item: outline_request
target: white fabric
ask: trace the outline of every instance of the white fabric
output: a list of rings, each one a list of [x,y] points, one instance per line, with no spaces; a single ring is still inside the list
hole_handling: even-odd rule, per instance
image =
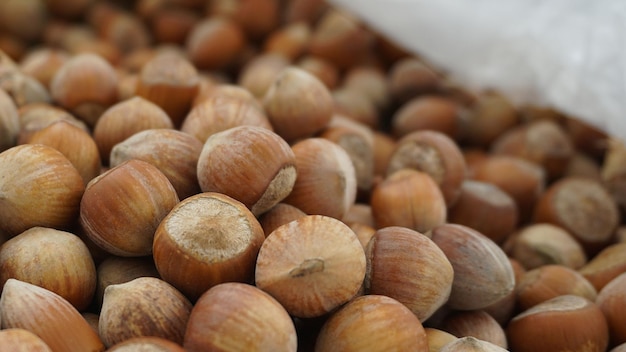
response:
[[[454,80],[473,89],[495,88],[507,95],[516,104],[531,103],[555,108],[572,116],[580,118],[626,141],[626,37],[626,0],[329,0],[334,4],[356,15],[371,26],[448,72]]]

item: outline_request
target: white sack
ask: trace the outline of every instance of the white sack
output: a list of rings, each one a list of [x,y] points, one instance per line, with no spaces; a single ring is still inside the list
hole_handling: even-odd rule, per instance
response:
[[[495,87],[517,104],[530,103],[551,107],[584,120],[626,141],[626,37],[626,0],[329,0],[338,6],[356,15],[372,27],[450,73],[453,80],[476,90]]]

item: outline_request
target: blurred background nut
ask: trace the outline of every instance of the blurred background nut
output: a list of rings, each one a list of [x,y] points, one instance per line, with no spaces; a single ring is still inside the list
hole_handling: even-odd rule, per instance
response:
[[[100,56],[93,54],[80,54],[72,57],[58,69],[50,84],[50,92],[54,101],[74,114],[84,121],[90,126],[94,126],[102,113],[110,106],[117,102],[117,76],[112,66]]]
[[[333,101],[329,91],[319,80],[309,73],[301,69],[293,67],[288,67],[281,72],[267,91],[263,99],[263,105],[272,125],[276,132],[289,142],[308,137],[322,130],[331,121],[333,110]]]

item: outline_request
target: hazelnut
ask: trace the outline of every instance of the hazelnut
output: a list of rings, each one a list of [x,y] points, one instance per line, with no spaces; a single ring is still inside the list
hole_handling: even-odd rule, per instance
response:
[[[511,248],[509,251],[510,255],[523,265],[526,270],[534,269],[544,265],[553,264],[558,264],[574,269],[578,269],[587,263],[587,257],[583,248],[574,238],[569,232],[560,227],[545,223],[536,223],[527,226],[519,230],[512,238]]]
[[[77,170],[63,154],[51,147],[39,144],[27,144],[14,147],[0,153],[0,220],[0,234],[11,237],[35,226],[51,227],[60,229],[69,227],[76,218],[83,193],[85,188],[82,178]]]
[[[453,309],[466,310],[482,309],[496,302],[509,294],[514,289],[515,283],[514,273],[510,262],[505,253],[490,239],[478,232],[462,225],[454,224],[445,224],[433,228],[431,235],[432,241],[439,246],[453,267],[454,275],[451,293],[447,305]]]
[[[466,142],[471,145],[481,147],[489,147],[493,141],[505,132],[517,124],[519,120],[518,114],[515,108],[508,99],[498,93],[492,92],[487,92],[479,95],[475,103],[470,106],[468,113],[464,120],[462,127],[461,134]]]
[[[305,22],[294,22],[283,25],[281,28],[278,28],[267,36],[263,45],[264,52],[279,54],[291,61],[293,61],[304,54],[308,45],[312,32],[310,25]]]
[[[248,351],[276,351],[295,352],[297,348],[297,342],[296,331],[292,319],[281,305],[268,294],[253,286],[241,283],[224,283],[212,287],[200,297],[191,312],[184,339],[184,349],[191,352],[221,349]]]
[[[41,144],[49,146],[61,152],[72,164],[80,174],[85,185],[91,180],[100,174],[101,166],[101,159],[97,144],[89,133],[67,120],[62,119],[52,123],[46,127],[33,133],[27,142],[31,144]]]
[[[187,323],[191,311],[192,305],[185,296],[165,281],[151,277],[141,277],[125,283],[109,285],[104,292],[103,302],[99,320],[99,334],[107,348],[133,337],[148,336],[154,336],[164,338],[179,344],[182,344]]]
[[[209,70],[224,68],[232,63],[235,59],[244,49],[246,38],[240,26],[232,20],[224,17],[211,17],[198,22],[193,28],[187,37],[186,46],[187,54],[191,61],[198,69]]]
[[[411,169],[401,169],[391,175],[374,187],[370,203],[375,221],[379,227],[396,226],[403,226],[424,233],[445,222],[447,212],[444,198],[440,189],[429,174]]]
[[[597,305],[582,297],[571,295],[562,295],[537,305],[521,313],[512,319],[506,329],[507,336],[511,350],[523,352],[528,351],[538,352],[549,351],[606,351],[609,341],[609,334],[607,324],[602,312]]]
[[[409,57],[398,60],[394,63],[389,70],[387,79],[390,93],[395,102],[402,104],[422,94],[435,92],[439,89],[442,82],[440,75],[434,71],[423,62],[417,58],[413,57]]]
[[[198,181],[203,192],[220,192],[236,199],[244,204],[256,215],[262,214],[287,197],[291,192],[296,180],[296,156],[288,144],[278,135],[264,128],[252,126],[239,126],[211,135],[205,143],[199,157],[197,168]]]
[[[288,67],[281,72],[265,94],[263,101],[264,107],[270,121],[276,132],[289,142],[310,136],[322,130],[331,121],[333,110],[333,101],[330,92],[319,80],[309,73],[301,69],[293,67]]]
[[[108,165],[112,148],[117,144],[123,141],[136,133],[151,129],[170,128],[174,127],[172,122],[164,110],[150,101],[138,96],[134,97],[116,104],[104,111],[95,126],[93,132],[93,138],[97,145],[104,164]]]
[[[263,110],[250,101],[254,98],[249,93],[241,88],[228,87],[223,89],[218,92],[214,92],[213,96],[207,97],[203,100],[195,105],[184,120],[180,130],[193,136],[203,143],[212,135],[239,126],[257,126],[272,131],[274,130]],[[249,97],[234,96],[230,95],[234,90],[248,95]],[[224,91],[228,89],[229,94]]]
[[[475,165],[473,175],[473,179],[494,184],[513,198],[517,206],[519,214],[519,223],[525,223],[531,218],[535,204],[543,193],[547,182],[544,170],[535,164],[518,157],[498,155],[491,155]]]
[[[82,352],[87,351],[104,351],[105,347],[97,334],[75,308],[68,302],[60,296],[44,288],[15,279],[10,279],[5,283],[0,300],[0,317],[3,329],[19,328],[27,330],[35,334],[49,346],[52,351]]]
[[[110,256],[102,261],[97,268],[97,282],[94,303],[98,308],[101,308],[105,290],[108,286],[128,282],[140,277],[159,277],[159,274],[151,257],[128,258],[124,257]]]
[[[308,215],[279,227],[266,238],[261,247],[256,264],[255,278],[256,286],[273,296],[290,314],[299,317],[316,317],[326,314],[352,298],[357,294],[362,284],[365,274],[366,261],[364,251],[354,232],[346,225],[334,218],[318,215]]]
[[[518,213],[517,206],[513,198],[496,186],[490,183],[471,180],[465,180],[461,186],[459,198],[457,200],[448,211],[448,222],[460,224],[475,229],[495,242],[499,244],[503,243],[512,232],[513,234],[518,222]]]
[[[259,221],[264,231],[266,237],[277,228],[282,225],[305,216],[308,215],[299,209],[294,206],[288,204],[282,203],[278,203],[266,212],[260,215]]]
[[[251,282],[254,275],[255,260],[265,237],[262,228],[252,213],[240,202],[223,194],[207,192],[198,194],[187,198],[175,206],[161,222],[156,230],[153,243],[153,258],[159,273],[163,279],[177,288],[193,301],[197,299],[208,289],[218,284],[230,281]]]
[[[456,312],[446,317],[444,320],[442,328],[445,331],[450,333],[459,338],[470,336],[493,344],[506,349],[508,345],[504,330],[496,320],[490,315],[484,311],[479,310],[473,311]]]
[[[127,339],[110,347],[106,352],[127,352],[148,351],[171,352],[183,352],[185,351],[181,345],[164,338],[153,336],[147,337],[136,337]]]
[[[518,156],[524,159],[535,163],[542,167],[546,172],[548,179],[553,180],[563,175],[574,152],[574,147],[566,132],[557,123],[546,120],[540,120],[520,126],[512,128],[495,139],[492,144],[491,149],[494,154]]]
[[[18,136],[20,132],[20,120],[16,106],[11,97],[2,89],[0,89],[0,152],[15,146],[17,144]]]
[[[329,9],[315,25],[309,45],[309,53],[327,60],[341,68],[345,68],[353,66],[368,55],[371,50],[372,39],[371,35],[363,26],[358,19],[345,12],[334,9]]]
[[[459,127],[459,116],[460,112],[456,102],[448,98],[432,95],[423,95],[414,98],[402,105],[394,114],[392,118],[392,133],[397,138],[401,138],[410,133],[420,130],[431,130],[443,133],[454,140],[457,136]]]
[[[7,328],[9,329],[0,330],[0,345],[9,350],[14,351],[46,352],[53,352],[44,341],[31,331],[20,328]]]
[[[179,201],[175,190],[165,175],[154,166],[143,161],[133,159],[119,165],[94,178],[87,186],[80,205],[80,223],[89,238],[100,247],[112,254],[120,256],[143,256],[151,254],[154,234],[161,221]]]
[[[427,336],[421,323],[410,310],[394,299],[380,295],[368,295],[355,298],[329,317],[321,329],[315,345],[315,351],[379,351],[400,350],[420,352],[425,352],[429,351]]]
[[[604,286],[622,273],[626,271],[626,243],[617,243],[606,247],[592,258],[586,265],[579,269],[579,272],[591,282],[597,291],[601,291]]]
[[[156,55],[142,67],[138,80],[136,90],[136,94],[154,103],[160,107],[165,111],[176,127],[180,126],[191,107],[191,105],[198,91],[199,84],[198,73],[195,67],[180,54],[168,51],[164,51]]]
[[[290,194],[284,199],[284,203],[292,205],[310,215],[316,214],[330,216],[340,220],[356,200],[357,182],[354,167],[347,152],[338,145],[328,140],[320,138],[307,138],[291,146],[296,158],[297,178]]]
[[[603,186],[599,183],[590,179],[574,178],[562,178],[550,186],[538,201],[534,211],[534,221],[551,223],[564,228],[576,238],[583,246],[588,254],[594,254],[609,243],[618,225],[620,216],[617,204]]]
[[[452,206],[460,195],[462,184],[466,177],[466,168],[465,161],[457,144],[450,138],[444,134],[436,131],[423,130],[410,133],[398,141],[396,148],[389,160],[387,176],[403,168],[409,168],[424,172],[431,176],[440,188],[447,207]]]
[[[621,274],[605,285],[599,293],[595,301],[596,303],[603,313],[607,321],[612,345],[618,345],[626,342],[626,316],[624,313],[624,306],[626,302],[626,274]]]
[[[453,267],[444,254],[434,242],[424,235],[404,227],[387,227],[377,230],[366,246],[367,268],[364,284],[364,294],[373,294],[384,295],[395,299],[407,306],[417,317],[422,323],[433,315],[435,311],[444,305],[448,299],[451,291],[453,280]]]
[[[100,56],[93,54],[79,54],[71,58],[58,69],[50,84],[50,92],[54,101],[76,115],[90,126],[94,126],[102,113],[110,106],[117,102],[117,76],[112,66]]]
[[[520,308],[525,310],[555,297],[563,295],[576,295],[587,299],[592,302],[596,301],[597,291],[587,279],[575,270],[561,265],[545,265],[536,269],[526,272],[517,283],[516,288],[517,301]]]
[[[89,251],[84,243],[74,234],[50,228],[38,227],[32,227],[4,243],[0,250],[0,286],[4,285],[10,277],[36,285],[54,292],[62,297],[79,310],[83,310],[87,308],[92,300],[96,286],[96,269]],[[58,253],[64,253],[60,257]]]
[[[137,133],[114,146],[111,150],[109,163],[112,168],[132,159],[138,159],[149,163],[157,167],[168,179],[176,191],[180,200],[201,192],[197,177],[197,165],[203,144],[191,135],[177,130],[169,129],[149,129]]]

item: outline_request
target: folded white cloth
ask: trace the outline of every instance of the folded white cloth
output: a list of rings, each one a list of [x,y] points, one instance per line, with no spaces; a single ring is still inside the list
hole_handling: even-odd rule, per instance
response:
[[[502,92],[517,104],[530,103],[554,108],[567,114],[584,120],[616,137],[626,141],[626,1],[621,0],[361,0],[329,0],[334,4],[356,15],[371,26],[448,72],[454,80],[472,89],[494,88]]]

